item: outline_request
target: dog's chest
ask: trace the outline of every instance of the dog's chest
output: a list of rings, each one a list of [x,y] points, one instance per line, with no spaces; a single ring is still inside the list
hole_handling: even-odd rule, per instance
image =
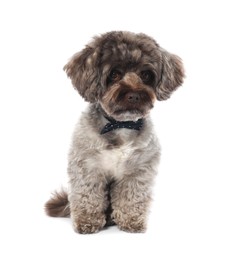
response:
[[[117,148],[109,149],[101,151],[99,158],[98,157],[101,168],[108,174],[111,175],[116,178],[117,178],[121,177],[124,173],[126,168],[127,163],[131,160],[132,154],[133,154],[135,149],[131,143],[130,143]]]

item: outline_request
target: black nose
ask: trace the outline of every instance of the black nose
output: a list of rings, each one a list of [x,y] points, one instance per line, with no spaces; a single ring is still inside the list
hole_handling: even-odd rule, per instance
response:
[[[138,93],[130,92],[126,94],[126,100],[131,103],[139,103],[140,101],[140,95]]]

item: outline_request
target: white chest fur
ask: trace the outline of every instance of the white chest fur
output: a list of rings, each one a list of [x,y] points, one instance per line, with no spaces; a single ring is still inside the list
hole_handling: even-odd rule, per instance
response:
[[[131,156],[134,151],[134,149],[132,145],[132,143],[127,143],[129,144],[124,145],[119,148],[109,150],[105,150],[101,151],[100,155],[98,158],[98,162],[103,169],[106,173],[106,174],[111,175],[116,178],[120,178],[124,173],[124,169],[126,168],[126,165]]]

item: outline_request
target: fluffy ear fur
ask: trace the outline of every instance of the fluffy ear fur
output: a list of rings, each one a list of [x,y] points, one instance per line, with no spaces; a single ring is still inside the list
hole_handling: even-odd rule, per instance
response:
[[[98,59],[99,61],[98,54],[99,52],[98,47],[96,48],[90,46],[86,46],[82,51],[75,54],[71,59],[64,67],[64,68],[69,78],[70,76],[74,88],[78,90],[79,94],[87,101],[92,103],[95,102],[98,95],[99,74],[98,67]]]
[[[162,75],[161,82],[157,88],[156,91],[158,101],[159,100],[165,100],[169,98],[172,92],[176,90],[183,82],[184,76],[184,69],[183,64],[181,60],[177,55],[171,54],[163,49],[162,50]]]

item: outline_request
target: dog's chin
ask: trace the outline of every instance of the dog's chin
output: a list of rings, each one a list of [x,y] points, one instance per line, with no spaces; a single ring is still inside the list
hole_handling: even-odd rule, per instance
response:
[[[100,104],[102,108],[106,115],[116,120],[117,121],[136,121],[139,119],[147,117],[149,115],[150,111],[153,106],[142,106],[137,108],[131,107],[117,106],[115,107],[106,105],[105,103],[100,102]]]
[[[117,111],[110,116],[115,119],[117,121],[136,121],[141,118],[143,117],[142,113],[141,113],[137,111]]]
[[[119,110],[112,113],[108,116],[110,116],[117,121],[137,121],[139,119],[144,118],[149,114],[149,110],[148,112],[144,112],[136,110]]]

